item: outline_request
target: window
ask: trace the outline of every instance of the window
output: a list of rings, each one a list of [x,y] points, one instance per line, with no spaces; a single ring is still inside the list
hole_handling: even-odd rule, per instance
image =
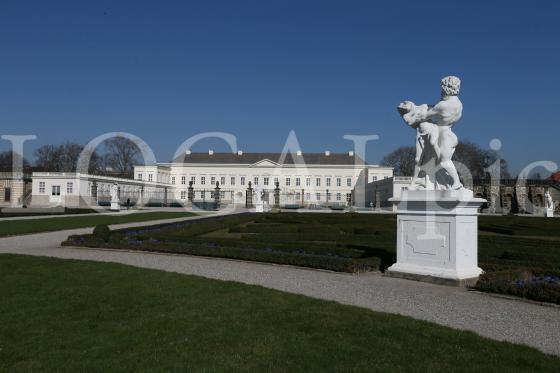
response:
[[[181,176],[181,184],[184,185],[186,184],[186,176]]]
[[[320,178],[316,178],[316,186],[320,186],[321,184],[321,179]]]
[[[231,177],[230,182],[231,185],[235,185],[235,177]]]
[[[185,192],[184,190],[180,192],[180,196],[181,196],[180,198],[184,200],[185,198],[186,200],[186,190]]]
[[[308,188],[311,184],[311,179],[310,178],[306,178],[306,185]]]
[[[263,184],[266,186],[270,185],[269,184],[269,177],[264,177],[263,180]]]
[[[226,178],[225,177],[221,177],[220,180],[220,184],[222,185],[226,184],[225,183]]]
[[[321,200],[321,194],[320,193],[316,193],[316,200],[319,201]]]
[[[347,178],[347,186],[350,187],[352,186],[352,180],[351,178]]]
[[[245,184],[245,178],[243,175],[240,179],[240,183],[243,187]]]
[[[302,193],[298,192],[296,194],[296,199],[298,202],[301,198],[301,194]]]
[[[298,178],[296,178],[296,186],[300,186],[301,184],[301,180],[298,176]]]
[[[274,180],[275,185],[277,185],[275,184],[279,182],[279,181],[278,177],[275,177]]]
[[[137,175],[137,179],[140,180],[144,179],[143,178],[143,177],[142,173],[138,173]]]
[[[329,187],[331,186],[331,178],[329,177],[327,178],[326,179],[326,186]]]
[[[202,199],[205,199],[205,191],[201,191],[200,194]]]
[[[337,201],[341,201],[341,193],[337,193],[336,195],[336,199]]]
[[[258,177],[254,177],[254,185],[258,185],[259,181],[259,178]]]
[[[291,184],[291,180],[290,178],[286,178],[285,184],[286,186],[290,186]]]
[[[310,193],[306,193],[305,195],[305,199],[309,201],[310,199]]]
[[[221,199],[225,199],[225,191],[221,190],[223,191],[220,191],[220,197]]]
[[[327,191],[326,196],[327,201],[331,200],[332,196],[331,198],[331,194],[332,193],[328,192]]]
[[[205,185],[205,178],[203,175],[201,178],[201,184],[204,185]]]
[[[372,179],[372,181],[377,181],[378,177],[377,176],[373,176]]]
[[[58,185],[53,185],[52,188],[52,196],[60,196],[60,186]]]
[[[7,202],[11,201],[11,187],[5,187],[4,192],[4,201]]]
[[[388,179],[389,177],[388,176],[384,176],[384,179]]]
[[[45,182],[39,182],[39,193],[45,193]]]
[[[73,182],[67,182],[67,187],[66,194],[73,194]]]
[[[196,177],[195,176],[191,176],[191,180],[194,185],[196,182]]]
[[[211,185],[215,185],[216,178],[213,176],[211,178]]]
[[[148,181],[151,182],[153,181],[153,174],[149,174],[148,177]]]
[[[175,176],[172,176],[171,179],[171,184],[175,184]]]
[[[341,187],[341,178],[336,178],[336,185],[337,187]]]

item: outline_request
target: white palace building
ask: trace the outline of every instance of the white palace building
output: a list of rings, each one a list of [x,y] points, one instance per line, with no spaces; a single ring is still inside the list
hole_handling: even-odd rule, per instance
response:
[[[393,169],[367,164],[352,151],[345,153],[332,153],[328,151],[321,153],[246,153],[239,151],[235,153],[203,152],[192,152],[187,150],[183,155],[167,163],[134,167],[134,179],[129,179],[74,173],[33,173],[29,205],[35,207],[61,206],[76,207],[107,205],[110,200],[110,187],[118,183],[120,203],[124,205],[129,201],[131,205],[184,206],[190,203],[209,202],[214,199],[215,192],[219,191],[221,204],[244,204],[249,185],[253,190],[262,190],[265,201],[272,204],[273,192],[277,184],[280,191],[280,206],[295,205],[302,207],[333,205],[347,206],[354,205],[358,200],[366,203],[371,197],[364,196],[366,184],[378,180],[387,179],[393,177]]]

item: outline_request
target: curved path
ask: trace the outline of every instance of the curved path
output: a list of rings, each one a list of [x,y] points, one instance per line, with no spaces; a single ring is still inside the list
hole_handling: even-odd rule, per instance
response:
[[[459,329],[472,331],[489,338],[528,345],[550,354],[560,355],[560,307],[546,306],[516,300],[499,298],[455,288],[386,277],[376,274],[354,275],[276,265],[178,255],[61,247],[60,244],[69,234],[91,233],[91,228],[0,238],[0,253],[10,253],[119,263],[146,268],[156,269],[263,286],[269,288],[367,308],[372,310],[404,315]],[[149,225],[154,221],[114,226],[114,228]],[[177,221],[205,218],[199,217],[166,220]],[[167,221],[158,219],[157,224]]]

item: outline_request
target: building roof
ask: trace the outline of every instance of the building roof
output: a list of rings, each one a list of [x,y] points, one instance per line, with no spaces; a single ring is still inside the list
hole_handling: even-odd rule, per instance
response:
[[[551,180],[557,183],[560,183],[560,172],[555,172],[557,173],[552,174],[550,177]]]
[[[269,160],[281,164],[296,164],[319,165],[355,165],[353,164],[363,165],[364,163],[362,159],[352,153],[318,153],[303,153],[299,155],[289,153],[285,154],[285,157],[282,161],[282,153],[222,153],[196,152],[188,153],[188,152],[171,161],[174,163],[190,163],[213,164],[242,164],[251,165],[264,160]]]

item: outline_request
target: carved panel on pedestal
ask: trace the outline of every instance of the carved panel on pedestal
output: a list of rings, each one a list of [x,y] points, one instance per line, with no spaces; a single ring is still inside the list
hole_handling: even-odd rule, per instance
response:
[[[404,220],[402,225],[403,245],[405,249],[407,259],[412,258],[430,261],[447,263],[450,259],[449,241],[450,233],[450,223],[446,222],[427,221],[417,220]]]

